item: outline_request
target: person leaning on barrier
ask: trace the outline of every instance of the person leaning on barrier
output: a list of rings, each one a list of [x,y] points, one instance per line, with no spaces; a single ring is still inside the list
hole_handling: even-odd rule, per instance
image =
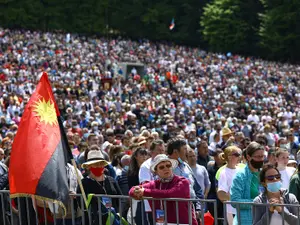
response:
[[[132,187],[129,192],[130,196],[136,199],[141,199],[142,197],[163,198],[177,198],[190,199],[190,191],[189,182],[186,178],[175,175],[172,170],[177,167],[178,163],[176,160],[169,159],[166,155],[160,154],[155,157],[151,166],[151,171],[157,175],[158,179],[149,182],[139,186]],[[161,223],[163,224],[167,216],[167,223],[189,224],[189,216],[191,216],[193,225],[197,225],[197,221],[195,215],[195,210],[189,211],[189,208],[193,209],[192,205],[188,206],[189,202],[178,201],[178,211],[176,211],[176,205],[174,201],[166,201],[166,206],[163,200],[155,200],[154,203],[154,209],[156,217],[156,224]],[[176,217],[177,213],[179,221],[177,221]],[[152,203],[150,205],[152,208]]]
[[[259,203],[282,204],[293,204],[298,205],[298,202],[294,194],[288,193],[288,191],[282,188],[282,184],[281,175],[278,170],[274,165],[270,164],[265,164],[260,174],[260,181],[262,185],[266,190],[254,199],[254,203]],[[297,223],[298,217],[298,207],[288,206],[267,206],[253,205],[253,225],[265,225],[282,224],[284,218],[285,225],[287,223],[291,225]],[[281,216],[284,214],[284,217]],[[266,211],[269,210],[269,212]]]
[[[90,150],[88,154],[86,162],[82,164],[82,167],[89,170],[89,175],[82,179],[82,184],[86,195],[92,194],[109,195],[122,195],[119,187],[115,180],[111,177],[104,174],[105,167],[108,163],[104,158],[101,151],[94,150]],[[113,207],[117,211],[119,208],[119,200],[116,198],[110,199],[112,198],[104,197],[93,197],[90,204],[91,212],[91,221],[89,221],[89,217],[87,211],[84,212],[85,224],[99,224],[99,215],[98,211],[101,210],[103,224],[105,224],[108,217],[106,208]],[[77,194],[82,194],[79,185],[77,188]],[[102,205],[101,209],[98,209],[98,202],[100,200]],[[85,209],[85,205],[81,205],[81,209]]]

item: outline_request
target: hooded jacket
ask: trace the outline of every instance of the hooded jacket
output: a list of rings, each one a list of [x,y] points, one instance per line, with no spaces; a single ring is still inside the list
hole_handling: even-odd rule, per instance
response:
[[[252,214],[253,212],[253,225],[269,225],[270,223],[272,214],[269,210],[269,206],[263,206],[255,205],[254,204]],[[297,217],[298,211],[298,207],[287,206],[286,208],[285,206],[283,211],[285,221],[289,224],[297,224],[298,216]],[[281,189],[280,192],[283,199],[283,204],[295,204],[299,206],[296,198],[294,194],[288,193],[288,191],[284,189]],[[268,203],[266,192],[264,192],[258,196],[254,199],[254,203]]]

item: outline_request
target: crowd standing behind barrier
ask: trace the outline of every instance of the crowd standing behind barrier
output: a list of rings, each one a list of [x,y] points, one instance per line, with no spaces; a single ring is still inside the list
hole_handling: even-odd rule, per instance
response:
[[[0,190],[7,190],[1,192],[1,210],[0,221],[4,224],[77,224],[106,223],[106,219],[122,222],[151,225],[156,223],[156,204],[150,201],[132,199],[128,196],[131,186],[148,185],[161,179],[150,168],[158,154],[165,154],[178,163],[173,173],[189,181],[189,197],[179,200],[194,202],[189,205],[189,225],[194,221],[194,214],[199,223],[206,224],[213,217],[215,224],[250,224],[262,221],[257,212],[257,196],[261,196],[265,190],[259,179],[260,167],[268,162],[274,165],[280,173],[283,186],[299,200],[300,195],[298,166],[300,157],[299,150],[300,124],[300,95],[299,88],[300,66],[284,64],[231,54],[226,55],[206,52],[196,48],[156,43],[144,40],[134,41],[119,38],[113,39],[86,37],[73,34],[44,33],[35,31],[0,29]],[[75,160],[88,194],[112,194],[114,201],[103,206],[92,197],[90,210],[84,210],[82,198],[71,198],[67,216],[63,219],[61,209],[46,202],[40,202],[32,198],[20,198],[12,200],[7,197],[9,188],[8,180],[10,151],[22,114],[42,71],[48,72],[59,110],[64,120],[63,125]],[[70,195],[79,192],[75,167],[68,165]],[[106,162],[95,168],[86,166],[90,155],[97,151]],[[231,183],[224,184],[224,174],[232,166],[236,170]],[[239,155],[225,155],[233,147],[239,148]],[[93,176],[101,171],[103,180],[98,181]],[[137,67],[123,68],[124,62],[132,63]],[[88,192],[92,187],[91,180],[100,187]],[[277,221],[285,217],[284,211],[278,214]],[[273,213],[266,209],[267,222]],[[263,201],[259,201],[262,207],[272,208]],[[233,221],[227,218],[228,210],[232,215]],[[196,154],[196,167],[191,150]],[[107,184],[109,191],[100,188]],[[169,214],[166,208],[165,218]],[[237,157],[233,164],[232,157]],[[173,204],[163,202],[168,206]],[[176,213],[176,223],[179,219]]]

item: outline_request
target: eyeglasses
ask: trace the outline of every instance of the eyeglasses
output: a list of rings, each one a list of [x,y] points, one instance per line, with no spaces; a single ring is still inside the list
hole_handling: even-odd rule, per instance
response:
[[[157,168],[160,170],[164,170],[165,168],[169,169],[173,166],[170,164],[166,164],[168,165],[162,165]]]
[[[236,152],[232,154],[231,155],[231,156],[240,157],[242,155],[240,153]]]
[[[265,177],[265,179],[269,181],[280,180],[281,179],[281,175],[279,174],[275,175],[273,175]]]

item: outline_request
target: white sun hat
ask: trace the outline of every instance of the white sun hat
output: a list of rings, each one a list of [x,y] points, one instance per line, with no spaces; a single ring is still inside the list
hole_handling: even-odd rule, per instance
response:
[[[172,165],[172,169],[174,169],[178,166],[178,162],[175,160],[168,158],[168,156],[164,154],[161,154],[157,155],[154,159],[152,164],[150,168],[151,172],[155,172],[155,170],[156,166],[162,162],[170,162]]]
[[[82,164],[82,168],[86,168],[89,164],[90,165],[100,162],[104,162],[103,163],[105,166],[109,164],[104,158],[104,157],[101,151],[97,150],[92,150],[90,151],[89,151],[88,155],[87,160],[86,162]]]

